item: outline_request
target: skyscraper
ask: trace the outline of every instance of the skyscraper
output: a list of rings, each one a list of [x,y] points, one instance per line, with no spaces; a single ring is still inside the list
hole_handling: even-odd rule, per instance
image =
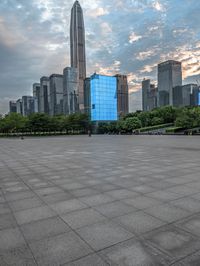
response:
[[[71,15],[70,34],[70,39],[71,61],[71,67],[76,68],[78,69],[79,81],[78,95],[79,109],[82,113],[84,110],[84,81],[86,77],[86,66],[85,45],[85,30],[84,25],[83,12],[79,2],[75,1],[71,11]]]
[[[33,113],[37,113],[38,111],[38,103],[36,98],[32,96],[22,96],[22,112],[23,116],[27,116]]]
[[[9,113],[16,113],[17,112],[17,108],[16,103],[15,101],[10,101],[9,104]]]
[[[38,112],[40,112],[40,83],[34,83],[33,86],[33,98],[34,96],[37,100],[38,106]]]
[[[63,70],[63,108],[64,114],[71,114],[76,113],[79,111],[78,98],[78,89],[79,83],[78,72],[77,68],[67,67]]]
[[[117,121],[118,119],[118,106],[117,99],[118,101],[117,92],[117,79],[116,77],[101,75],[95,73],[95,74],[91,76],[90,88],[91,96],[91,103],[90,101],[91,109],[91,120],[95,122],[106,121]]]
[[[158,65],[158,106],[171,105],[173,105],[173,87],[180,86],[182,86],[182,67],[181,62],[170,60],[169,60]]]
[[[117,82],[117,91],[118,113],[118,118],[119,118],[128,114],[129,108],[129,101],[128,88],[128,84],[127,77],[126,75],[122,75],[118,74],[117,76],[116,74]]]
[[[63,113],[63,75],[57,74],[53,74],[49,77],[50,81],[50,99],[49,110],[49,114],[53,116],[55,115],[59,115]]]
[[[142,103],[143,111],[150,111],[155,108],[157,107],[157,89],[153,83],[152,85],[150,79],[144,79],[142,82]]]
[[[17,113],[22,115],[22,99],[18,99],[16,102]]]
[[[39,111],[42,113],[50,114],[49,113],[50,96],[50,82],[49,77],[45,77],[45,76],[40,79],[40,109]]]

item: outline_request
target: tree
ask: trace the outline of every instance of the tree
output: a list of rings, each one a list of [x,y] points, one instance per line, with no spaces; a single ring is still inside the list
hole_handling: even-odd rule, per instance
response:
[[[141,128],[142,124],[140,120],[136,117],[131,117],[133,118],[127,118],[125,121],[125,127],[128,132],[132,132],[133,130]]]
[[[31,114],[28,118],[28,127],[30,131],[36,132],[40,132],[49,131],[50,129],[50,118],[47,114],[41,113],[33,113],[35,114]]]
[[[21,132],[25,130],[27,123],[27,118],[26,118],[19,114],[15,113],[10,113],[12,114],[7,115],[3,118],[0,119],[0,131],[3,132],[8,133]]]

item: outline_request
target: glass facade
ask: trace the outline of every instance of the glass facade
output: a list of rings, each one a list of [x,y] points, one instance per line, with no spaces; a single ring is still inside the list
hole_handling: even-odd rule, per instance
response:
[[[116,121],[117,119],[117,81],[116,77],[105,76],[101,75],[95,74],[91,77],[91,120],[94,121]]]
[[[198,94],[198,106],[200,106],[200,91]]]

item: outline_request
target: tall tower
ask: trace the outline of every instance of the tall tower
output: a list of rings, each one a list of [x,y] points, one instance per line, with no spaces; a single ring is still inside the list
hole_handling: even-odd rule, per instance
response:
[[[71,60],[71,67],[76,68],[78,69],[79,83],[78,95],[79,99],[79,108],[82,113],[84,110],[84,81],[86,77],[86,66],[85,45],[85,30],[84,25],[83,12],[79,2],[75,1],[71,11],[71,15],[70,34],[70,38]]]
[[[158,64],[158,105],[159,107],[167,105],[173,105],[173,87],[180,86],[182,86],[182,63],[177,61],[171,60]]]

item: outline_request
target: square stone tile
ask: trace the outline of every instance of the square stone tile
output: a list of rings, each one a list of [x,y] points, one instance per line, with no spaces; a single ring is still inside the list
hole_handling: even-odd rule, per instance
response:
[[[200,252],[197,252],[188,256],[184,259],[173,264],[172,266],[199,266],[200,260]]]
[[[54,204],[50,205],[53,210],[59,214],[63,214],[69,212],[82,209],[87,208],[87,206],[79,200],[77,199],[70,199],[72,200],[61,201]]]
[[[101,256],[107,261],[110,266],[114,266],[118,265],[123,266],[155,266],[157,265],[162,266],[169,265],[170,261],[168,257],[159,251],[150,246],[146,245],[146,243],[133,239],[132,239],[116,245],[112,247],[106,249],[101,252],[100,253]]]
[[[69,226],[65,223],[58,217],[52,217],[54,218],[50,218],[41,220],[27,224],[22,225],[21,228],[22,231],[25,237],[28,242],[41,239],[50,237],[64,233],[65,233],[71,230],[70,229]]]
[[[44,196],[46,195],[50,195],[56,193],[62,193],[63,191],[63,190],[55,186],[56,187],[50,186],[52,187],[48,187],[36,190],[35,191],[36,194]]]
[[[35,196],[35,195],[32,191],[28,190],[30,191],[19,192],[7,193],[6,192],[5,197],[8,202],[13,201],[19,200],[22,199],[31,198]]]
[[[84,197],[79,198],[80,200],[89,206],[95,206],[110,202],[114,201],[116,200],[112,197],[105,194],[100,194],[96,195]]]
[[[183,209],[187,211],[189,211],[193,213],[198,212],[200,212],[200,201],[187,197],[183,198],[170,202],[170,204]]]
[[[74,233],[72,232],[68,232],[70,233],[63,234],[50,238],[32,243],[31,242],[30,247],[39,266],[51,266],[49,265],[59,266],[63,264],[80,258],[90,254],[91,253],[92,253],[91,249]]]
[[[14,214],[16,218],[18,224],[20,225],[43,219],[55,216],[56,215],[54,211],[52,210],[47,206],[40,206],[42,207],[38,207],[24,210],[16,212]]]
[[[140,196],[136,197],[123,200],[124,203],[131,205],[138,209],[145,209],[149,207],[157,205],[162,204],[162,201],[157,200],[149,197],[143,196]]]
[[[158,200],[162,200],[164,202],[168,202],[172,200],[179,199],[177,198],[182,198],[182,196],[178,194],[168,191],[164,190],[160,191],[161,190],[153,192],[151,193],[149,193],[145,196],[151,197]]]
[[[34,198],[20,199],[22,200],[13,201],[9,203],[10,206],[14,213],[15,212],[23,210],[32,208],[40,206],[44,204],[39,198],[33,197]]]
[[[74,198],[73,195],[70,194],[66,192],[61,192],[63,193],[57,193],[48,195],[44,195],[41,197],[43,201],[44,201],[48,204],[51,204],[56,203],[62,201],[70,200],[70,199]]]
[[[10,213],[11,211],[8,204],[6,203],[1,203],[0,206],[0,215]]]
[[[199,193],[199,188],[195,188],[184,185],[180,185],[182,186],[176,186],[172,188],[169,188],[168,191],[179,194],[185,196],[193,195],[197,193]]]
[[[62,219],[67,223],[74,229],[75,229],[89,225],[105,220],[106,218],[102,215],[96,211],[90,208],[91,209],[85,209],[72,212],[68,213],[69,214],[62,215]]]
[[[190,215],[191,215],[191,213],[187,211],[177,207],[171,205],[165,204],[161,204],[163,205],[158,205],[154,207],[151,207],[147,209],[145,209],[145,212],[153,216],[158,218],[163,221],[170,223],[184,218]]]
[[[25,241],[23,237],[23,236],[18,228],[12,228],[10,229],[0,230],[0,252],[7,250],[18,248],[22,246],[26,245]]]
[[[133,235],[129,232],[114,223],[110,222],[102,222],[100,223],[94,224],[86,227],[80,228],[82,229],[77,230],[77,232],[81,237],[83,239],[95,250],[97,251],[105,248],[131,238]]]
[[[8,213],[4,214],[1,214],[0,217],[0,230],[8,228],[12,228],[17,226],[17,224],[15,218],[12,213]]]
[[[196,238],[190,234],[182,230],[172,226],[166,226],[152,232],[144,236],[145,240],[147,241],[170,256],[173,262],[174,261],[183,258],[191,254],[200,249],[200,241]]]
[[[198,214],[196,215],[190,216],[187,218],[175,224],[176,225],[181,228],[191,233],[195,236],[196,236],[200,237],[200,214]]]
[[[120,224],[125,228],[131,232],[138,235],[142,234],[157,228],[163,226],[165,223],[160,220],[149,215],[141,211],[136,212],[132,213],[122,216],[118,217],[115,219],[114,220],[118,222]]]
[[[79,197],[90,196],[99,194],[100,193],[96,190],[92,188],[83,188],[81,189],[77,189],[69,192],[76,197]]]
[[[116,199],[120,199],[129,198],[134,196],[134,192],[131,191],[126,189],[117,189],[119,190],[114,190],[106,192],[104,193]]]
[[[114,201],[116,202],[106,203],[108,204],[99,205],[95,207],[94,207],[97,211],[106,216],[109,218],[113,218],[119,216],[136,211],[137,211],[137,209],[129,205],[123,203],[119,201]]]
[[[94,254],[93,254],[91,255],[90,255],[81,259],[75,261],[67,264],[62,265],[64,266],[109,266],[109,264],[108,264],[101,259],[98,255]]]
[[[37,266],[37,265],[30,250],[27,246],[22,246],[14,249],[5,250],[1,250],[0,248],[0,265],[3,266],[13,265],[14,266]]]

